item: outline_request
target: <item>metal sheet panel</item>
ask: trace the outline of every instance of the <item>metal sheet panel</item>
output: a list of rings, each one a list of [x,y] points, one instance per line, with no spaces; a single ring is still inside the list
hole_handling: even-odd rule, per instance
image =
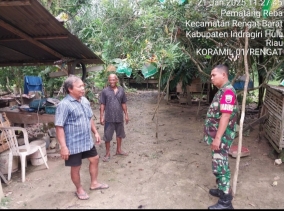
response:
[[[16,0],[5,0],[0,2],[0,66],[13,66],[51,64],[65,58],[71,58],[68,60],[78,60],[82,61],[86,64],[103,64],[104,62],[76,37],[72,34],[51,14],[36,0],[24,0],[20,1]]]

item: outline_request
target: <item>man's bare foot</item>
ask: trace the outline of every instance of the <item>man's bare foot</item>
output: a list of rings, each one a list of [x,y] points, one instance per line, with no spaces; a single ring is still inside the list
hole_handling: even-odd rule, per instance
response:
[[[75,192],[75,195],[79,198],[77,199],[84,200],[88,200],[89,198],[88,194],[85,192],[80,194],[77,192]]]
[[[90,190],[96,190],[107,189],[110,187],[106,184],[102,183],[103,184],[96,184],[98,185],[94,187],[90,187]]]
[[[108,157],[104,156],[102,159],[103,162],[109,162],[110,161],[110,157]]]
[[[89,197],[87,193],[81,188],[77,189],[77,191],[75,193],[75,194],[78,198],[78,199],[82,200],[86,200],[90,198]]]
[[[128,153],[121,151],[120,152],[116,152],[116,154],[115,155],[128,156]]]

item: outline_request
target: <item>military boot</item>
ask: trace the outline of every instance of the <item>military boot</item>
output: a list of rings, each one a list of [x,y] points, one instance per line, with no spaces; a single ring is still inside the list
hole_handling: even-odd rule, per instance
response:
[[[220,198],[216,204],[208,207],[208,209],[234,209],[232,205],[232,200],[233,198],[231,193],[227,194],[224,194],[220,196]]]
[[[213,195],[211,196],[219,197],[223,195],[225,193],[221,190],[217,189],[210,189],[209,192],[209,194]]]

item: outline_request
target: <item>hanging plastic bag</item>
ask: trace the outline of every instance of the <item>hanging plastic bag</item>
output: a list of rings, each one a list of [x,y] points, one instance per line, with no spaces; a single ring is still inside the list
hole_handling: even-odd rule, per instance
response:
[[[125,73],[127,77],[130,77],[132,72],[132,69],[129,67],[128,67],[126,63],[122,63],[124,64],[119,64],[116,70],[117,73]]]
[[[156,63],[146,63],[142,68],[142,73],[145,79],[146,78],[147,78],[157,73],[158,72]]]
[[[284,79],[283,79],[280,84],[280,86],[284,86]]]

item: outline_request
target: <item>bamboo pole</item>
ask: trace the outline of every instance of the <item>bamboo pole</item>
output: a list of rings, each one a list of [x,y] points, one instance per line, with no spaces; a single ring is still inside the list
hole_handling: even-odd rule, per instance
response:
[[[242,106],[240,122],[239,136],[238,149],[237,154],[235,171],[233,179],[233,186],[232,191],[234,196],[236,193],[236,188],[238,176],[240,159],[241,151],[242,147],[242,143],[243,125],[245,115],[245,111],[246,99],[247,91],[249,80],[248,61],[247,48],[248,50],[248,37],[245,37],[245,50],[244,48],[245,53],[244,58],[245,72],[246,78],[244,86],[244,92],[242,102]],[[245,30],[246,34],[248,32],[248,28],[246,25]]]
[[[159,107],[160,102],[162,98],[163,97],[160,97],[158,103],[157,107],[155,109],[152,119],[153,120],[157,111]],[[171,73],[172,75],[173,69],[170,73],[169,79],[170,77],[171,79]],[[169,84],[167,84],[163,91],[163,92],[167,89],[167,85]],[[159,98],[159,95],[158,96]]]
[[[162,98],[163,97],[160,97],[158,103],[158,104],[155,109],[152,119],[153,120],[157,111],[159,107],[160,102]],[[167,86],[166,86],[163,91],[164,92],[166,90]]]
[[[156,117],[156,137],[158,140],[158,114]]]
[[[159,99],[161,92],[160,94],[161,90],[161,80],[162,72],[162,68],[161,68],[159,77],[158,86],[158,99]]]
[[[160,101],[162,98],[161,93],[161,89],[160,91],[161,87],[161,81],[162,71],[163,69],[161,68],[159,79],[158,88],[158,106],[160,102]],[[157,108],[156,123],[156,138],[158,138],[158,110]]]

